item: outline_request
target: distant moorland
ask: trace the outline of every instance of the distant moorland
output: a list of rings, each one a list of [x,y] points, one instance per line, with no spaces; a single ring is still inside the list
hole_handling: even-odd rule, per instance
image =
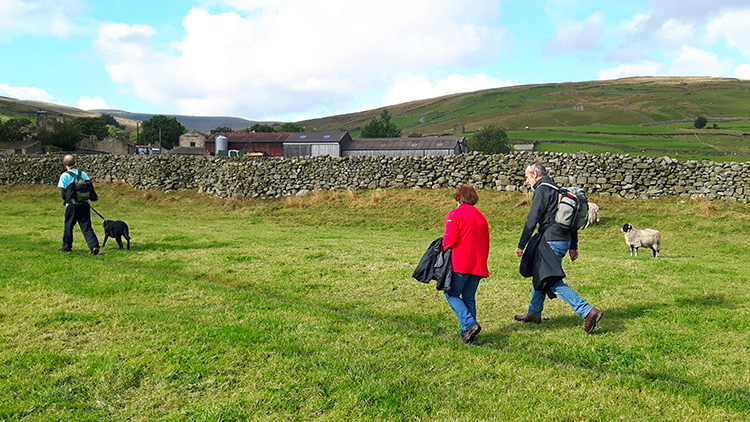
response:
[[[721,78],[693,77],[640,77],[615,80],[552,84],[525,85],[479,91],[411,102],[387,107],[404,136],[450,135],[456,133],[455,127],[463,127],[465,136],[470,137],[472,132],[489,125],[499,125],[507,130],[510,139],[515,143],[536,143],[537,151],[610,153],[658,156],[667,155],[680,159],[709,159],[715,161],[750,161],[750,104],[747,100],[750,81]],[[75,117],[107,112],[133,126],[137,120],[148,119],[151,115],[112,110],[86,111],[53,104],[15,100],[0,97],[0,118],[32,116],[40,109]],[[364,126],[383,110],[379,109],[297,122],[310,131],[347,131],[356,137]],[[190,130],[208,131],[220,125],[239,129],[250,126],[257,121],[231,117],[174,116]],[[696,129],[692,123],[699,117],[707,118],[708,123],[704,129]]]

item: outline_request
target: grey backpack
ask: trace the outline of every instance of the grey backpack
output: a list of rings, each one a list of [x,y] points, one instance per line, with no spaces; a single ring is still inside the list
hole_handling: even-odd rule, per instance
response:
[[[571,230],[579,230],[585,227],[586,220],[588,212],[588,201],[586,197],[585,192],[582,188],[576,187],[560,187],[547,183],[540,183],[559,191],[557,211],[555,217],[555,222]]]

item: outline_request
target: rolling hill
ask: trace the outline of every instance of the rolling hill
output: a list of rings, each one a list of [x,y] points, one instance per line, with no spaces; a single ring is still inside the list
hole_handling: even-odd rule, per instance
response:
[[[677,156],[681,159],[700,159],[750,161],[750,81],[724,78],[694,77],[637,77],[606,81],[524,85],[458,94],[400,104],[387,107],[404,135],[444,135],[463,133],[470,137],[471,133],[487,125],[501,125],[514,143],[536,143],[536,150],[563,152],[603,152]],[[40,109],[75,117],[107,112],[134,128],[135,122],[147,119],[154,115],[116,110],[85,111],[53,104],[14,100],[0,97],[0,115],[33,115]],[[298,122],[309,131],[347,131],[356,137],[366,124],[381,113],[381,109],[332,116]],[[242,129],[259,122],[235,117],[209,117],[172,115],[190,130],[205,132],[220,126]],[[695,129],[692,122],[699,116],[706,117],[709,123],[706,129]]]

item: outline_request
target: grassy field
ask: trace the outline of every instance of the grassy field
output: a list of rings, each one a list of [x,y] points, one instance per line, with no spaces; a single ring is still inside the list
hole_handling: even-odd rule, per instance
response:
[[[602,209],[602,224],[581,231],[581,259],[564,263],[571,287],[606,314],[593,335],[584,334],[581,320],[561,299],[548,302],[541,326],[513,323],[513,313],[524,313],[530,294],[530,281],[520,277],[514,251],[528,207],[522,195],[481,190],[478,208],[488,217],[491,233],[490,278],[482,281],[478,293],[478,318],[484,329],[472,346],[457,341],[458,324],[440,292],[409,277],[428,244],[442,234],[443,217],[454,206],[451,190],[335,191],[278,201],[240,201],[209,198],[193,192],[151,192],[112,184],[99,186],[96,209],[107,218],[127,221],[133,238],[130,252],[108,243],[99,256],[89,255],[78,228],[72,254],[59,253],[64,209],[53,186],[0,187],[0,421],[238,421],[242,420],[507,421],[740,421],[750,419],[750,205],[676,199],[641,201],[592,196]],[[663,242],[661,258],[631,257],[618,228],[625,223],[662,230]],[[102,238],[101,220],[94,215],[97,234]]]

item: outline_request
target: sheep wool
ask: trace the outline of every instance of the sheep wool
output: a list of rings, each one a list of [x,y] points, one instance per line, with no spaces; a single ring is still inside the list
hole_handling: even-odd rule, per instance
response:
[[[585,228],[592,224],[598,224],[600,221],[599,206],[592,202],[588,202],[588,210],[587,219],[586,223],[584,227]]]
[[[631,255],[637,257],[637,252],[640,247],[649,247],[653,252],[653,257],[658,259],[661,241],[661,235],[659,231],[652,229],[643,229],[641,230],[635,229],[631,224],[627,223],[622,226],[621,230],[624,234],[626,244],[630,247]]]

